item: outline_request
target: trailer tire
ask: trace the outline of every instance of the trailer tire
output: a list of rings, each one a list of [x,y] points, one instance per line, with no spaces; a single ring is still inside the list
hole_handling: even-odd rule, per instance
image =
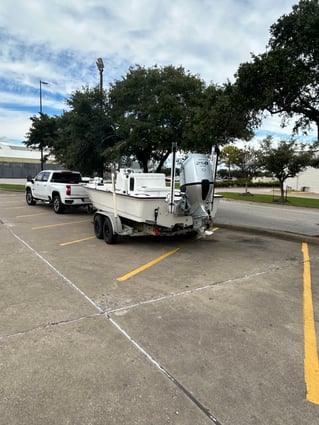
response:
[[[118,235],[113,232],[113,229],[112,224],[109,218],[107,217],[106,216],[103,225],[103,233],[104,241],[108,244],[112,244],[116,243]]]
[[[104,218],[102,215],[98,214],[94,216],[94,229],[95,235],[97,239],[102,239],[104,238],[103,227],[104,222]]]

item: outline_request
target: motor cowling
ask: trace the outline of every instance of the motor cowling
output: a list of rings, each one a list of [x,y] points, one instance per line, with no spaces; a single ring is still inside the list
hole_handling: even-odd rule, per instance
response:
[[[193,216],[193,219],[210,219],[210,214],[212,207],[214,183],[214,177],[211,162],[205,154],[192,154],[181,164],[180,175],[180,188],[182,193],[185,193],[189,209],[189,214]]]

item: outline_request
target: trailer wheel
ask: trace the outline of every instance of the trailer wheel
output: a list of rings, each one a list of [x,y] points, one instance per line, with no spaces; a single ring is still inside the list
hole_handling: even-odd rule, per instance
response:
[[[114,234],[112,224],[109,218],[107,217],[106,216],[103,225],[103,233],[104,239],[107,244],[112,244],[116,243],[118,234]]]
[[[96,238],[101,239],[103,239],[104,236],[103,231],[104,218],[102,215],[98,214],[94,216],[94,230]]]

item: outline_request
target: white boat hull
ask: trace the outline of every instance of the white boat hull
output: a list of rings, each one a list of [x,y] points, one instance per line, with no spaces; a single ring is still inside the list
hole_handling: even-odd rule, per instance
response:
[[[167,197],[168,192],[162,191],[156,194],[152,194],[148,193],[135,195],[130,195],[113,192],[111,186],[106,184],[102,185],[88,184],[86,186],[91,202],[96,209],[131,220],[135,222],[152,224],[168,228],[172,228],[176,226],[183,227],[189,227],[193,225],[193,218],[189,215],[176,215],[169,212]]]

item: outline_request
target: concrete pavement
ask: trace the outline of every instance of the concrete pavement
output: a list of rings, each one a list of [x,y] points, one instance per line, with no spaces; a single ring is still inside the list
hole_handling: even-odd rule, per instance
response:
[[[115,424],[152,425],[204,425],[208,424],[235,425],[316,425],[319,417],[319,405],[307,401],[304,372],[303,265],[301,242],[222,228],[216,232],[212,240],[160,240],[148,238],[121,240],[118,245],[110,246],[94,237],[91,215],[79,210],[56,216],[49,205],[26,206],[23,193],[0,192],[0,425],[111,425]],[[309,243],[313,281],[317,283],[319,276],[319,261],[316,245]],[[314,312],[319,312],[319,288],[313,285]],[[146,265],[131,279],[119,282],[118,277]],[[152,265],[153,260],[161,258],[164,254],[170,254],[163,260]]]
[[[0,178],[0,183],[5,184],[13,184],[24,185],[26,181],[26,179],[14,179],[4,178]]]

